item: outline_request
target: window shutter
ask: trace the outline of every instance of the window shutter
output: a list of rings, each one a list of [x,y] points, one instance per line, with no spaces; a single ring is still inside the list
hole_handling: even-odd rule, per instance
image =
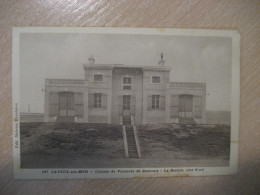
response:
[[[186,95],[185,98],[185,112],[192,112],[193,102],[193,96],[189,95]]]
[[[193,112],[194,117],[199,118],[203,117],[202,116],[202,97],[200,96],[194,96],[193,99],[194,97],[193,102],[193,111],[194,113]]]
[[[93,108],[94,106],[94,94],[88,94],[88,106],[89,108]]]
[[[74,93],[71,93],[67,94],[67,108],[70,110],[74,110],[75,108],[75,97]]]
[[[178,117],[179,107],[178,109],[179,103],[179,96],[178,95],[174,95],[172,96],[171,97],[171,117]]]
[[[152,96],[148,96],[147,99],[147,109],[150,110],[152,109]]]
[[[105,94],[101,94],[101,107],[103,108],[107,108],[107,95]]]
[[[136,97],[135,96],[131,96],[130,102],[131,100],[130,104],[131,114],[134,114],[135,113],[136,105]]]
[[[75,96],[75,115],[78,116],[83,116],[84,114],[84,104],[83,99],[84,97],[82,93],[76,93]]]
[[[59,102],[59,97],[58,93],[56,93],[52,92],[51,94],[50,92],[50,104],[58,104]]]
[[[159,108],[163,110],[165,109],[165,96],[160,96],[159,99],[160,103],[159,107],[160,106]]]
[[[179,112],[185,112],[185,95],[180,95],[179,98]]]
[[[123,96],[118,96],[118,110],[119,114],[122,114],[123,110]]]
[[[75,96],[75,104],[77,104],[82,105],[83,103],[83,94],[81,93],[76,93]]]
[[[49,94],[49,115],[52,116],[58,116],[59,112],[59,94],[54,92],[53,92]]]

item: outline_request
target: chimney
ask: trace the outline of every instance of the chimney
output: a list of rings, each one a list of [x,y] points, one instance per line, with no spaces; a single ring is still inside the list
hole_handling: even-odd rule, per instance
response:
[[[165,64],[165,60],[163,60],[163,53],[161,53],[161,60],[158,62],[159,66],[164,66]]]
[[[95,60],[91,54],[89,58],[88,57],[89,65],[94,65],[95,64]]]

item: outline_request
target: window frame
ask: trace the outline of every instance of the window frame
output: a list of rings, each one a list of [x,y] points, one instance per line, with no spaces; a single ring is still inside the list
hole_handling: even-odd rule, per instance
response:
[[[151,78],[151,83],[154,84],[161,84],[162,82],[162,77],[159,75],[153,75]],[[159,82],[153,82],[153,78],[155,78],[155,77],[159,78]]]
[[[94,93],[94,103],[93,107],[96,108],[101,108],[102,106],[102,93]]]
[[[152,109],[160,109],[160,95],[152,95]]]
[[[133,80],[131,76],[125,75],[127,76],[123,76],[122,79],[122,89],[125,90],[132,90],[132,82]],[[130,79],[130,83],[124,83],[124,79],[126,78],[129,78]],[[125,88],[125,87],[129,87],[130,88]]]
[[[104,82],[104,75],[99,73],[95,73],[97,74],[93,74],[93,82]],[[95,76],[101,76],[103,78],[100,80],[95,80]]]
[[[131,108],[131,97],[133,96],[129,95],[123,95],[123,99],[122,97],[123,101],[123,110],[130,110]]]

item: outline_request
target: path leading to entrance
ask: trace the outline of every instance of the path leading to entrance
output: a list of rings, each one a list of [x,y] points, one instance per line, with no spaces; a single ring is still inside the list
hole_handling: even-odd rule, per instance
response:
[[[75,122],[75,120],[74,116],[60,116],[58,117],[56,122],[67,122],[71,123]]]
[[[131,117],[129,116],[124,116],[123,119],[123,124],[126,125],[131,125]]]
[[[131,116],[123,116],[123,123],[125,130],[127,146],[127,148],[124,148],[128,151],[128,155],[126,154],[129,158],[137,158],[139,157],[138,152],[136,139],[134,129],[131,118]]]
[[[131,125],[127,125],[126,127],[125,125],[127,139],[128,151],[129,158],[138,158],[138,153],[137,149],[136,142],[134,134],[133,126]]]
[[[193,118],[189,117],[179,117],[179,123],[182,124],[196,124],[195,120]]]

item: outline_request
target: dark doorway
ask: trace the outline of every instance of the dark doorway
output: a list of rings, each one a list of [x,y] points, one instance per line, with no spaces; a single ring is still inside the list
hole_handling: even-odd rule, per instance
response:
[[[59,116],[75,116],[75,96],[73,92],[60,92],[59,95]]]
[[[182,117],[189,118],[193,117],[193,96],[191,95],[180,95],[179,98],[179,117]]]
[[[131,109],[131,95],[123,95],[123,116],[130,116],[131,114],[130,107]]]

